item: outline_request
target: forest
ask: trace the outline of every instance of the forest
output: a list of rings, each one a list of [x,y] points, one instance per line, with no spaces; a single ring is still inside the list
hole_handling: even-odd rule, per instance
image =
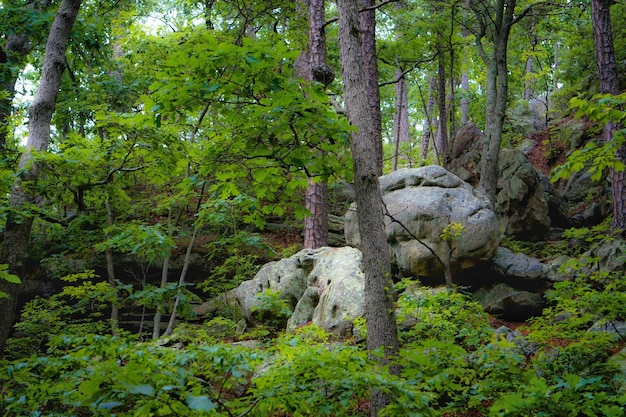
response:
[[[0,0],[0,416],[103,416],[337,417],[626,416],[626,2],[619,0],[262,0]]]

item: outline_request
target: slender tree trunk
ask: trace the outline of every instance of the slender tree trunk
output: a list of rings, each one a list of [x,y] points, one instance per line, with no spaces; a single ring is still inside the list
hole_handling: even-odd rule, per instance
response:
[[[298,75],[308,82],[315,81],[320,82],[326,86],[332,82],[334,75],[326,62],[326,46],[324,22],[324,0],[300,0],[297,4],[298,13],[308,17],[309,27],[308,33],[309,41],[306,50],[301,53],[296,66],[296,71]],[[313,249],[328,245],[328,184],[324,181],[316,181],[309,177],[305,198],[305,206],[311,215],[305,217],[304,238],[304,247]]]
[[[188,269],[190,261],[192,250],[196,240],[197,234],[199,227],[198,223],[196,223],[189,243],[186,252],[181,273],[178,284],[180,288],[185,282]],[[180,303],[180,295],[177,295],[174,304],[167,327],[163,335],[167,336],[171,334],[174,328],[177,315],[177,310]]]
[[[377,170],[379,177],[383,172],[382,122],[380,106],[380,94],[378,80],[378,72],[376,42],[376,22],[375,9],[371,8],[376,4],[375,0],[360,0],[360,5],[361,9],[370,8],[359,13],[361,32],[362,36],[361,43],[365,81],[364,85],[367,92],[370,108],[372,114],[373,132],[376,139],[376,146],[370,150],[370,154],[377,164]]]
[[[394,127],[394,150],[392,162],[392,171],[398,170],[400,156],[399,154],[401,145],[409,143],[410,139],[408,108],[408,85],[404,71],[400,62],[396,62],[395,78],[396,82],[395,87],[395,104]],[[406,1],[402,0],[397,2],[395,8],[401,14],[406,8]],[[396,35],[396,41],[401,42],[404,37],[399,31]]]
[[[14,32],[6,35],[6,41],[3,46],[0,46],[0,87],[5,94],[0,99],[0,151],[6,150],[9,130],[9,118],[13,110],[12,104],[15,94],[15,86],[21,70],[23,69],[26,63],[26,57],[32,49],[32,43],[27,28],[21,31],[17,28],[13,28]],[[49,0],[31,2],[23,7],[29,11],[41,12],[51,4]]]
[[[516,4],[516,0],[499,0],[493,10],[489,8],[481,0],[470,0],[470,5],[480,25],[480,30],[476,37],[476,44],[479,53],[487,68],[485,142],[481,158],[479,189],[489,198],[493,204],[496,200],[500,148],[507,101],[508,87],[507,48],[511,28],[514,22],[513,18]],[[486,36],[491,42],[491,50],[488,55],[483,45],[483,41]]]
[[[50,138],[50,124],[56,105],[62,75],[65,68],[65,53],[69,40],[69,36],[80,7],[81,0],[62,0],[50,30],[45,52],[40,84],[29,108],[29,131],[26,146],[19,163],[18,170],[21,174],[13,186],[9,206],[11,210],[6,222],[1,255],[2,263],[8,263],[10,272],[19,276],[23,274],[28,251],[28,244],[33,221],[32,215],[28,214],[27,205],[35,203],[36,196],[32,184],[36,182],[39,174],[39,163],[33,162],[32,151],[47,151]],[[0,300],[0,353],[4,346],[14,319],[17,293],[17,287],[13,285],[6,287],[0,280],[0,290],[8,293],[12,298]]]
[[[612,0],[592,0],[592,16],[597,66],[601,93],[615,95],[619,93],[619,86],[612,33],[611,29],[610,6],[613,2]],[[613,222],[612,226],[614,230],[626,231],[626,173],[610,169],[610,175],[613,203]],[[615,132],[622,127],[615,122],[611,121],[604,125],[603,133],[605,142],[612,142]],[[617,152],[617,157],[626,164],[626,145],[621,145]]]
[[[363,69],[363,62],[357,0],[338,0],[339,32],[338,36],[345,93],[344,97],[347,115],[350,121],[358,130],[351,134],[351,147],[354,163],[354,169],[357,215],[361,237],[362,264],[365,275],[365,302],[367,337],[367,347],[370,357],[384,364],[389,364],[398,351],[398,343],[394,304],[393,284],[391,278],[390,258],[385,229],[382,199],[379,184],[379,166],[370,156],[372,149],[378,146],[369,98],[363,87],[366,78]],[[371,416],[378,416],[379,411],[388,403],[389,399],[383,392],[372,392]],[[397,367],[391,366],[391,372],[398,372]]]
[[[434,143],[435,131],[435,127],[436,119],[431,115],[436,102],[437,80],[434,76],[430,78],[428,96],[425,111],[425,118],[422,133],[421,153],[420,157],[422,161],[426,159],[428,152],[430,138]]]
[[[114,262],[113,251],[111,247],[107,247],[105,251],[106,264],[107,276],[109,285],[116,290],[116,280]],[[119,315],[119,310],[116,304],[112,301],[111,306],[111,314],[110,318],[111,322],[111,330],[114,335],[118,333]],[[107,211],[107,221],[109,226],[114,225],[114,218],[112,209],[109,200],[108,194],[104,204]],[[111,235],[107,235],[107,239],[109,239]]]
[[[437,84],[439,116],[438,131],[436,145],[436,149],[439,155],[439,159],[443,162],[443,166],[447,167],[449,163],[448,153],[447,116],[446,89],[446,72],[445,67],[444,54],[440,51],[438,55],[438,86]]]
[[[408,102],[408,85],[402,69],[399,66],[396,70],[396,77],[397,81],[395,85],[395,107],[396,107],[394,119],[394,152],[392,164],[392,168],[394,171],[398,169],[399,155],[401,144],[406,144],[410,142],[409,131]]]

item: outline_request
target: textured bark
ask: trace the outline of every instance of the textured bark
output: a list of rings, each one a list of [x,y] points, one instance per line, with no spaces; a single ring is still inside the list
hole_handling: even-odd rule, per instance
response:
[[[395,104],[394,127],[394,152],[392,162],[392,171],[398,170],[399,161],[400,157],[399,153],[401,144],[408,144],[410,140],[410,135],[408,109],[408,83],[402,67],[398,62],[395,72],[396,85],[395,86]],[[395,7],[398,13],[402,13],[406,8],[406,2],[403,0],[398,0]],[[402,42],[404,36],[400,33],[396,33],[396,42]],[[407,162],[411,165],[412,160],[407,157]]]
[[[592,20],[593,26],[597,68],[601,93],[614,95],[619,93],[619,86],[613,39],[611,28],[610,7],[612,0],[592,0]],[[622,231],[626,230],[626,173],[610,169],[610,175],[613,203],[613,229]],[[613,140],[614,133],[622,127],[614,122],[608,122],[604,127],[603,131],[604,141],[608,142]],[[621,146],[617,155],[621,161],[626,163],[626,146]]]
[[[372,116],[373,132],[376,139],[375,147],[370,152],[371,156],[377,164],[377,172],[379,176],[383,173],[382,125],[382,119],[380,107],[380,94],[378,80],[378,71],[376,45],[376,19],[374,6],[376,0],[360,0],[360,5],[361,9],[370,8],[359,13],[361,33],[362,38],[361,43],[365,81],[364,83],[368,98]]]
[[[26,57],[32,49],[32,40],[26,30],[7,34],[5,46],[0,46],[0,87],[6,95],[0,98],[0,151],[7,149],[7,138],[9,131],[9,118],[12,113],[13,109],[12,103],[15,95],[15,85],[19,76],[20,72],[26,64]],[[27,12],[34,11],[42,11],[49,6],[50,0],[44,1],[37,1],[23,7],[28,8]]]
[[[321,181],[317,182],[310,178],[308,178],[308,186],[305,195],[305,205],[311,215],[305,218],[304,243],[304,247],[313,249],[325,246],[328,246],[328,187],[326,183]]]
[[[392,170],[397,170],[400,157],[399,152],[401,143],[409,143],[410,139],[409,132],[408,101],[408,84],[402,69],[398,67],[396,70],[396,79],[398,80],[395,86],[395,102],[394,131],[394,153],[392,163]]]
[[[448,146],[447,108],[446,97],[446,77],[444,57],[443,53],[440,51],[438,55],[437,97],[439,113],[438,134],[436,137],[436,150],[439,156],[440,161],[442,161],[445,168],[449,165]]]
[[[428,97],[425,110],[425,119],[422,131],[422,139],[420,159],[423,161],[426,159],[428,152],[430,139],[434,138],[434,128],[436,121],[436,119],[432,117],[432,111],[436,102],[437,79],[433,76],[430,80],[429,86]]]
[[[324,23],[324,0],[302,0],[297,2],[297,11],[302,15],[308,16],[309,28],[308,32],[309,42],[306,50],[302,52],[297,61],[296,70],[297,74],[308,82],[315,81],[328,85],[332,80],[334,75],[326,62],[326,45]],[[305,197],[305,206],[309,211],[311,215],[305,217],[304,238],[304,247],[313,249],[328,245],[328,187],[326,182],[309,179]]]
[[[362,263],[365,276],[365,303],[367,335],[367,348],[371,357],[383,363],[389,363],[398,351],[398,344],[394,305],[393,284],[391,280],[390,258],[385,230],[382,199],[378,180],[379,166],[370,156],[373,148],[378,146],[368,95],[363,88],[365,80],[361,44],[361,39],[357,0],[338,0],[339,30],[338,36],[344,86],[344,100],[347,114],[350,121],[358,130],[351,134],[351,149],[354,162],[354,171],[357,212],[363,257]],[[388,403],[388,397],[381,392],[372,392],[371,415],[376,417],[379,411]],[[374,354],[382,348],[382,356]],[[398,372],[397,368],[392,366],[392,372]]]
[[[56,105],[62,75],[65,69],[65,53],[69,40],[69,36],[80,7],[81,0],[63,0],[52,24],[46,47],[40,83],[29,109],[29,131],[26,146],[19,163],[18,170],[21,174],[13,186],[9,206],[11,210],[6,222],[0,257],[3,263],[7,263],[11,272],[19,276],[23,274],[28,251],[28,244],[33,221],[33,217],[27,213],[27,205],[35,203],[36,196],[29,184],[37,181],[40,167],[38,163],[33,163],[32,151],[47,151],[50,138],[50,124]],[[2,319],[0,331],[0,353],[4,347],[15,315],[15,300],[17,293],[15,286],[10,286],[7,291],[12,297],[8,300],[0,300],[0,315]]]
[[[485,144],[482,152],[480,169],[481,175],[478,188],[494,203],[496,198],[498,173],[499,154],[501,145],[508,90],[507,57],[508,40],[514,20],[515,0],[498,0],[494,8],[487,7],[484,1],[477,0],[470,0],[470,7],[474,13],[479,23],[479,30],[476,36],[476,43],[479,54],[487,67],[486,88],[486,105]],[[483,42],[486,36],[490,42],[491,47],[488,55],[484,47]]]

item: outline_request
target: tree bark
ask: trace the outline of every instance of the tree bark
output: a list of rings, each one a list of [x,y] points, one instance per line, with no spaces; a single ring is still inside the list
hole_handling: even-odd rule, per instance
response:
[[[435,134],[435,127],[436,120],[432,115],[432,111],[436,102],[437,79],[431,76],[429,84],[428,96],[425,108],[425,118],[422,131],[422,138],[420,160],[424,161],[427,157],[430,139],[434,139]]]
[[[65,68],[65,55],[71,30],[81,5],[81,0],[62,0],[51,27],[46,47],[40,83],[29,109],[29,131],[26,146],[17,168],[20,174],[13,187],[9,204],[10,212],[6,222],[1,254],[2,263],[8,263],[10,272],[19,276],[23,274],[28,251],[28,244],[33,221],[33,216],[28,213],[28,205],[35,203],[36,197],[32,184],[37,181],[40,167],[38,162],[33,162],[33,151],[47,151],[50,138],[50,124],[56,105],[62,75]],[[4,347],[14,319],[17,293],[17,286],[11,285],[6,289],[2,288],[4,284],[0,284],[0,290],[6,291],[12,297],[8,300],[0,300],[0,353]]]
[[[357,215],[361,237],[362,264],[365,275],[365,302],[367,337],[367,347],[370,357],[384,364],[390,363],[398,351],[398,342],[394,306],[393,284],[391,278],[390,258],[385,229],[382,199],[378,180],[379,166],[370,156],[373,149],[378,146],[369,99],[363,88],[365,81],[361,44],[362,40],[358,14],[358,0],[338,0],[339,32],[338,36],[344,86],[344,98],[347,115],[350,121],[358,130],[351,134],[351,149],[354,162],[354,169]],[[379,412],[390,401],[383,392],[372,392],[370,416],[377,416]],[[398,368],[391,366],[391,372],[397,372]],[[375,354],[382,349],[382,355]]]
[[[309,40],[306,50],[301,53],[296,66],[296,71],[298,75],[308,82],[316,81],[326,85],[331,83],[334,75],[326,63],[326,41],[324,23],[325,16],[324,9],[324,0],[299,0],[297,9],[298,13],[308,16],[309,28],[308,32]],[[314,249],[328,245],[328,187],[326,181],[315,181],[309,177],[305,198],[305,206],[311,215],[305,217],[304,238],[304,247]]]
[[[396,107],[394,119],[394,151],[392,165],[392,170],[397,171],[400,157],[400,148],[401,144],[406,144],[410,142],[409,128],[408,105],[408,84],[405,76],[404,76],[402,68],[398,67],[396,70],[396,77],[397,81],[395,87],[395,107]]]
[[[488,8],[482,0],[470,0],[469,4],[479,23],[479,30],[476,36],[476,44],[479,54],[487,67],[485,142],[481,158],[479,189],[494,203],[496,199],[500,148],[507,101],[508,85],[507,49],[510,32],[512,27],[516,0],[499,0],[495,8]],[[489,56],[484,48],[483,41],[486,36],[491,43],[491,50]]]
[[[4,47],[0,46],[0,88],[7,94],[0,98],[0,151],[7,150],[7,139],[9,131],[9,118],[13,111],[13,107],[12,103],[15,96],[15,86],[20,72],[24,67],[26,63],[26,57],[32,49],[32,40],[28,33],[27,27],[20,31],[19,28],[15,28],[16,32],[7,35],[6,41]],[[50,0],[44,0],[25,5],[26,13],[33,11],[37,12],[41,12],[50,5]]]
[[[610,7],[612,0],[592,0],[592,17],[597,67],[601,93],[615,95],[619,93],[619,86],[613,39],[611,28]],[[611,169],[609,173],[613,200],[613,230],[626,231],[626,173]],[[615,132],[622,127],[615,122],[610,121],[604,125],[603,132],[604,142],[612,142]],[[621,161],[626,163],[626,145],[622,145],[617,152],[617,156]]]
[[[439,113],[438,134],[436,137],[435,147],[443,166],[445,167],[449,166],[448,147],[447,107],[446,98],[446,75],[444,57],[444,53],[440,50],[438,54],[438,58],[437,97]]]
[[[370,110],[372,115],[373,133],[376,139],[375,147],[371,149],[370,154],[376,163],[378,176],[382,175],[383,171],[382,125],[382,119],[380,107],[380,93],[378,81],[378,72],[376,42],[376,19],[374,6],[376,0],[360,0],[360,7],[368,10],[364,10],[359,13],[361,33],[361,44],[365,83],[364,83],[370,106]]]

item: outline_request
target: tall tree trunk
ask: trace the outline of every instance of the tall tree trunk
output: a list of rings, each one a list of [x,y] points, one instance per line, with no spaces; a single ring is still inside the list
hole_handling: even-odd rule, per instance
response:
[[[296,68],[298,75],[308,82],[315,81],[320,82],[326,86],[332,82],[334,75],[326,62],[326,41],[324,23],[325,16],[324,5],[324,0],[299,0],[297,9],[300,14],[308,16],[309,28],[308,32],[309,40],[306,50],[301,53]],[[313,249],[328,245],[328,184],[324,181],[316,181],[309,177],[305,198],[305,206],[311,215],[305,217],[304,240],[304,247]]]
[[[40,83],[29,109],[29,131],[26,146],[19,163],[18,170],[21,174],[13,186],[9,206],[11,210],[6,222],[0,257],[3,263],[7,263],[11,272],[19,276],[23,274],[28,251],[28,244],[34,217],[28,213],[28,206],[35,203],[36,196],[32,184],[38,180],[40,164],[33,161],[32,151],[47,151],[50,138],[50,124],[56,105],[62,75],[65,68],[65,55],[71,30],[81,5],[81,0],[63,0],[52,24],[46,47]],[[8,293],[12,298],[0,300],[0,353],[4,346],[14,319],[17,293],[17,288],[12,284],[5,289],[0,280],[0,290]]]
[[[611,28],[610,7],[612,0],[592,0],[592,19],[594,34],[597,67],[601,93],[615,95],[619,93],[619,89],[613,39]],[[613,203],[613,221],[612,226],[614,230],[619,230],[623,232],[626,230],[626,173],[610,169],[610,175]],[[616,123],[611,121],[604,125],[603,134],[605,142],[609,142],[613,139],[614,133],[622,127]],[[617,157],[626,164],[626,145],[622,145],[617,152]]]
[[[111,247],[107,246],[105,252],[107,276],[109,285],[116,290],[116,278],[115,273],[113,251]],[[114,335],[118,333],[119,315],[119,310],[115,302],[111,302],[111,314],[110,318],[111,324],[111,330]],[[110,195],[107,195],[105,202],[105,206],[107,213],[107,222],[109,227],[113,226],[114,222],[114,218],[113,211],[110,204]],[[110,239],[110,235],[107,234],[107,239]]]
[[[0,151],[6,150],[9,130],[9,118],[13,110],[12,102],[15,96],[15,86],[21,70],[23,69],[26,63],[26,57],[32,48],[32,42],[27,29],[21,30],[13,28],[17,32],[7,34],[5,45],[0,47],[0,87],[5,94],[0,99]],[[50,5],[50,0],[44,0],[25,5],[26,13],[30,13],[32,11],[41,12]]]
[[[372,115],[373,133],[376,139],[376,146],[371,149],[370,154],[377,164],[377,170],[379,177],[383,172],[382,122],[380,106],[380,94],[378,80],[378,72],[376,42],[376,19],[374,6],[376,0],[360,0],[360,7],[366,10],[362,10],[359,16],[362,37],[361,42],[362,53],[365,81],[364,85],[366,89]]]
[[[167,327],[162,336],[167,336],[171,334],[174,329],[177,316],[177,310],[180,303],[180,289],[184,284],[186,279],[186,275],[188,271],[190,260],[193,248],[197,235],[200,223],[196,222],[194,229],[187,248],[183,264],[183,267],[178,281],[179,291],[178,289],[179,294],[176,296],[174,304],[172,308],[172,312],[169,319]]]
[[[422,134],[422,139],[420,159],[424,161],[427,157],[430,139],[434,142],[436,118],[432,117],[432,111],[436,102],[437,80],[434,76],[430,78],[427,102],[425,108],[425,117]]]
[[[470,0],[470,5],[479,22],[480,28],[476,36],[476,44],[479,54],[487,66],[485,142],[481,158],[479,190],[483,192],[494,204],[496,200],[499,159],[508,90],[507,46],[511,28],[514,22],[514,12],[517,0],[499,0],[493,10],[485,5],[484,1],[476,0]],[[491,49],[488,56],[482,41],[487,37],[491,43]]]
[[[400,156],[400,145],[409,143],[410,140],[409,133],[408,100],[408,84],[402,68],[398,67],[396,70],[395,99],[394,134],[394,151],[392,164],[392,168],[394,171],[398,169],[398,164]]]
[[[461,125],[465,125],[469,120],[469,76],[467,68],[469,67],[468,62],[468,55],[467,53],[464,60],[465,62],[464,68],[461,75],[461,85],[462,95],[460,101],[460,107]],[[463,19],[465,23],[462,30],[462,35],[464,39],[468,38],[470,36],[470,32],[467,26],[467,12],[464,13]],[[465,4],[466,8],[469,8],[469,0],[465,0]]]
[[[393,284],[391,280],[390,256],[385,229],[382,199],[379,184],[379,167],[370,155],[373,149],[378,146],[369,99],[363,88],[365,81],[362,52],[357,0],[338,0],[339,31],[338,36],[344,86],[344,98],[347,115],[351,123],[358,129],[351,134],[351,149],[354,162],[354,172],[358,223],[361,237],[362,264],[365,275],[365,309],[367,333],[367,347],[370,357],[384,364],[389,364],[398,352],[398,343],[394,304]],[[371,416],[378,416],[379,411],[389,402],[388,396],[381,392],[372,392]],[[391,366],[392,372],[398,372],[398,368]],[[382,349],[382,355],[375,354]]]
[[[396,82],[395,87],[395,104],[394,127],[394,150],[392,162],[392,171],[398,170],[399,161],[400,157],[399,153],[402,144],[407,144],[410,139],[408,109],[408,85],[404,71],[400,62],[396,62],[395,78]],[[406,8],[406,1],[401,0],[396,3],[395,9],[401,14]],[[400,32],[396,32],[396,42],[402,42],[403,36]]]
[[[446,91],[446,76],[444,55],[441,49],[438,54],[438,78],[437,91],[439,114],[438,133],[436,143],[436,149],[443,166],[447,167],[449,163],[448,150],[447,114]]]

